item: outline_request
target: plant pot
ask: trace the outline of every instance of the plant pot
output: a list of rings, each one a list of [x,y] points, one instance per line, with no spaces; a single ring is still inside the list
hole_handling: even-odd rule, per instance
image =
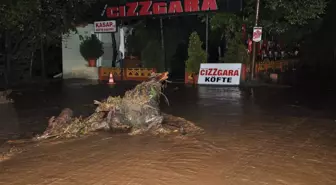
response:
[[[185,84],[192,84],[193,83],[193,79],[190,74],[191,73],[185,72]]]
[[[189,73],[187,72],[185,72],[185,84],[194,84],[194,85],[198,84],[198,75]]]
[[[88,62],[88,66],[91,67],[96,67],[96,59],[89,59]]]
[[[198,75],[194,75],[193,78],[193,84],[196,85],[198,84]]]

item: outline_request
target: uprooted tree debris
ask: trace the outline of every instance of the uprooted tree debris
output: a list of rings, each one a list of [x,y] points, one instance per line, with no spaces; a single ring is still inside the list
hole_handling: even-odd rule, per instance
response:
[[[9,98],[9,96],[12,92],[12,90],[3,90],[5,91],[0,91],[0,104],[11,103],[13,102],[13,100]]]
[[[125,93],[124,97],[109,97],[105,100],[101,102],[95,100],[94,103],[98,106],[95,111],[91,116],[84,118],[73,118],[73,111],[67,108],[62,111],[58,117],[53,117],[49,120],[49,124],[46,130],[41,136],[38,136],[34,139],[44,139],[52,137],[64,137],[62,138],[76,137],[90,133],[94,131],[104,130],[108,131],[125,132],[134,135],[144,133],[159,134],[182,133],[180,134],[193,133],[199,133],[203,130],[185,119],[166,114],[161,113],[159,106],[161,96],[163,96],[168,104],[168,100],[162,92],[163,87],[163,83],[167,81],[168,72],[154,74],[146,81],[138,85],[133,89]]]

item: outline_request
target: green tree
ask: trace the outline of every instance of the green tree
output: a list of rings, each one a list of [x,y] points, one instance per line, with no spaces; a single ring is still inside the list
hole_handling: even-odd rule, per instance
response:
[[[212,16],[211,15],[210,22],[211,30],[216,31],[216,30],[220,30],[220,36],[219,34],[220,39],[226,38],[225,39],[227,40],[236,39],[236,34],[241,31],[241,27],[243,22],[243,19],[239,16],[235,14],[231,13],[217,13]]]
[[[321,17],[325,12],[327,4],[327,0],[284,0],[280,1],[276,0],[261,0],[259,25],[263,27],[264,35],[281,37],[280,38],[287,43],[300,40],[306,36],[311,34],[319,28],[321,24]],[[244,0],[245,5],[243,11],[237,14],[229,13],[218,13],[210,15],[211,34],[217,34],[217,38],[221,39],[225,38],[228,50],[224,59],[224,62],[241,61],[245,61],[245,56],[246,52],[243,52],[243,44],[241,41],[241,27],[244,23],[247,27],[247,33],[252,33],[252,29],[255,21],[255,8],[256,0]],[[243,57],[240,55],[244,53]]]
[[[215,33],[219,39],[217,40],[220,40],[225,39],[227,43],[227,50],[223,58],[218,59],[222,62],[227,63],[231,63],[235,62],[240,63],[247,63],[248,59],[248,57],[245,46],[242,41],[241,32],[241,28],[243,23],[243,19],[237,15],[230,13],[218,13],[211,17],[210,22],[212,32],[210,33]]]
[[[142,53],[141,53],[143,65],[148,68],[155,68],[158,72],[162,72],[166,69],[165,68],[163,60],[163,53],[162,51],[160,42],[157,40],[150,40],[147,44],[145,48],[143,48]]]
[[[318,21],[325,12],[325,10],[328,4],[326,0],[281,0],[283,1],[275,0],[261,0],[260,8],[259,25],[263,27],[263,32],[270,34],[282,34],[288,31],[295,33],[292,38],[298,38],[311,33],[320,26],[320,21]],[[244,0],[244,7],[243,11],[237,14],[229,13],[215,13],[211,18],[211,25],[213,29],[218,29],[225,30],[225,34],[231,34],[237,31],[241,31],[241,26],[244,22],[247,26],[247,31],[251,34],[255,19],[255,8],[256,0]]]
[[[165,53],[162,52],[161,37],[159,20],[155,19],[154,20],[148,19],[139,22],[133,26],[133,34],[128,37],[126,46],[128,51],[134,55],[141,55],[141,58],[145,67],[152,67],[157,66],[159,70],[165,70],[165,66],[169,68],[174,61],[174,58],[178,45],[186,40],[184,37],[186,32],[181,26],[182,23],[175,19],[172,20],[168,19],[164,19],[164,39]],[[166,66],[164,65],[166,61]]]
[[[161,45],[160,40],[160,34],[159,25],[157,20],[148,20],[148,19],[139,22],[133,26],[133,30],[131,35],[127,39],[127,43],[126,47],[129,52],[134,55],[141,56],[141,60],[144,67],[151,68],[155,68],[159,71],[163,71],[165,66],[164,65],[163,54]]]
[[[207,55],[203,48],[202,49],[203,42],[201,41],[197,32],[192,32],[189,38],[188,57],[188,58],[186,62],[186,69],[188,73],[197,74],[199,73],[200,65],[202,63],[206,63],[207,59]]]
[[[235,40],[231,40],[228,44],[229,47],[228,48],[223,58],[220,58],[220,61],[224,63],[238,63],[247,64],[249,61],[249,55],[248,57],[246,46],[241,42],[242,41],[237,39]]]
[[[296,30],[305,27],[305,29],[308,27],[315,28],[319,26],[316,22],[316,20],[320,19],[322,15],[324,15],[327,4],[327,0],[284,0],[280,1],[276,0],[261,0],[260,9],[260,18],[259,25],[263,27],[264,32],[271,34],[282,34],[290,30]],[[245,0],[246,5],[242,13],[244,20],[249,26],[249,30],[252,31],[252,27],[254,26],[255,14],[255,0]],[[306,32],[298,32],[292,37],[301,37],[307,34]],[[302,31],[303,29],[299,30]]]
[[[310,69],[303,72],[310,71],[315,73],[309,73],[303,74],[302,78],[307,79],[311,79],[315,78],[323,79],[322,81],[325,81],[324,79],[330,79],[325,82],[329,83],[327,85],[334,85],[329,81],[336,78],[335,69],[336,71],[336,34],[335,36],[336,28],[335,22],[336,10],[336,1],[330,1],[325,15],[320,28],[308,39],[306,39],[305,43],[301,46],[303,51],[302,53],[301,60],[306,69]]]
[[[327,0],[284,0],[280,1],[276,0],[265,0],[263,4],[263,10],[266,12],[263,14],[266,18],[270,16],[266,15],[271,15],[270,17],[279,21],[278,22],[282,20],[292,25],[302,25],[307,24],[309,20],[312,20],[320,18],[320,16],[324,14],[327,4]]]
[[[11,65],[14,60],[26,60],[32,58],[32,54],[38,50],[40,50],[41,58],[43,58],[44,51],[44,47],[57,43],[57,45],[62,38],[62,34],[63,34],[75,29],[77,23],[82,23],[84,14],[90,6],[90,3],[84,0],[53,0],[55,1],[48,0],[44,1],[38,0],[9,0],[0,2],[0,32],[3,37],[0,39],[4,42],[5,48],[2,52],[6,59],[6,71],[10,74],[12,70]],[[45,77],[45,65],[42,61],[42,70]]]

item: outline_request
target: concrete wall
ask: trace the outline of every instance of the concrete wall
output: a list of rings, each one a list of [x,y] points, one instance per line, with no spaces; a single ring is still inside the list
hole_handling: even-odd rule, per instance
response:
[[[77,30],[78,33],[73,32],[67,35],[63,36],[62,46],[63,64],[63,78],[66,79],[72,78],[93,79],[98,79],[98,68],[94,67],[87,67],[87,63],[81,55],[79,50],[79,46],[81,42],[79,39],[80,35],[84,36],[89,36],[94,33],[94,28],[92,23],[84,27],[78,27]],[[98,38],[104,43],[104,54],[97,62],[97,66],[111,67],[112,63],[112,44],[111,33],[97,33]],[[120,40],[118,32],[114,34],[116,34],[117,47],[117,51],[119,48],[119,40]]]

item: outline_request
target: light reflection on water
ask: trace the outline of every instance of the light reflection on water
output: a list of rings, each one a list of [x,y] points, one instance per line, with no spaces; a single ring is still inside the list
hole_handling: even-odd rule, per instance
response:
[[[236,117],[240,115],[244,114],[243,108],[245,105],[243,98],[243,92],[237,87],[213,86],[198,86],[198,95],[197,104],[200,108],[198,114],[202,114],[202,119],[201,117],[202,122],[207,122],[207,124],[221,124],[225,120],[231,119],[228,117]]]
[[[221,100],[228,101],[233,101],[237,103],[239,103],[241,99],[242,95],[242,94],[241,90],[237,87],[227,87],[219,86],[221,87],[211,86],[202,86],[198,87],[198,94],[200,99],[204,99],[209,100],[207,99],[216,100],[223,101]]]

